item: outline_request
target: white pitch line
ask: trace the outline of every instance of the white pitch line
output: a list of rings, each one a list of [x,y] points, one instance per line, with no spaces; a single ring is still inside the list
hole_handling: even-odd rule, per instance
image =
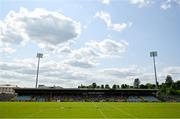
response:
[[[127,115],[131,117],[129,118],[133,118],[138,119],[138,117],[136,117],[136,116],[129,113],[120,108],[117,108],[113,106],[107,105],[108,106],[115,109],[116,110],[118,110]],[[106,104],[105,102],[104,104]]]
[[[108,119],[106,115],[104,113],[99,107],[98,109],[98,110],[105,119]],[[95,103],[93,103],[95,107],[98,107]]]

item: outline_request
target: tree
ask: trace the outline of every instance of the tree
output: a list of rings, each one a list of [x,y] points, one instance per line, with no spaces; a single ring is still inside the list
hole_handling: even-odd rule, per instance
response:
[[[126,84],[122,84],[121,87],[123,89],[129,88],[130,87]]]
[[[172,87],[174,82],[172,79],[173,78],[169,75],[168,74],[165,80],[165,83],[167,87]]]
[[[107,83],[105,86],[105,89],[110,89],[109,85]]]
[[[141,89],[147,89],[147,86],[142,84],[138,87]]]
[[[92,85],[88,85],[90,86],[87,86],[87,88],[93,88]]]
[[[83,88],[87,87],[81,84],[81,85],[77,87],[79,88]]]
[[[180,81],[176,81],[174,84],[174,86],[176,90],[180,90]]]
[[[134,88],[139,88],[140,81],[139,78],[136,78],[134,81]]]
[[[116,89],[117,88],[115,83],[112,87],[112,89]]]
[[[104,89],[104,85],[101,85],[101,88]]]
[[[97,84],[96,83],[92,83],[92,88],[96,88],[97,86]]]
[[[146,89],[153,89],[157,86],[154,84],[146,83],[148,84],[144,85],[148,88]]]
[[[176,95],[177,94],[175,89],[172,87],[166,89],[166,94],[171,95]]]
[[[117,86],[115,87],[119,89],[121,87],[119,85],[115,85]]]

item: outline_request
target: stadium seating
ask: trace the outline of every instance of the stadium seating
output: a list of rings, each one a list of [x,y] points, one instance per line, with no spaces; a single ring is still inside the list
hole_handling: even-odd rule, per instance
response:
[[[129,96],[127,99],[128,102],[141,102],[142,100],[137,96]]]
[[[87,96],[83,95],[57,95],[50,98],[49,96],[18,96],[16,97],[16,101],[25,101],[42,102],[50,101],[53,102],[159,102],[160,100],[153,96],[118,96],[108,95],[104,96],[100,95],[91,95]]]
[[[45,97],[40,96],[36,96],[38,97],[35,97],[37,102],[45,102],[46,101]]]
[[[31,101],[31,96],[17,96],[16,99],[18,101]]]
[[[143,99],[145,102],[159,102],[159,101],[156,97],[152,96],[144,96]]]

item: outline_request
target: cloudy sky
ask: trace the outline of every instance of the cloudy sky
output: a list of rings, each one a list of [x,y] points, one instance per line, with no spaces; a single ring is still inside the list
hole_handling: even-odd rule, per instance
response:
[[[89,85],[94,82],[101,84],[121,84],[126,83],[132,85],[134,79],[139,78],[142,83],[154,83],[153,61],[149,54],[150,51],[158,51],[158,57],[156,58],[158,78],[158,82],[164,82],[165,77],[170,74],[175,81],[180,79],[180,0],[0,0],[0,84],[14,84],[23,87],[34,87],[35,83],[37,62],[36,53],[41,52],[45,55],[41,60],[40,66],[39,83],[50,86],[57,85],[64,87],[76,87],[81,84]]]

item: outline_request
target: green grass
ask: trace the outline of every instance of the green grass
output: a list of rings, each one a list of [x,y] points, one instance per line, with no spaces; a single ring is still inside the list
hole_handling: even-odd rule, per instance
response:
[[[34,102],[1,102],[0,105],[0,118],[104,118],[108,119],[115,118],[163,118],[178,118],[180,119],[180,103],[128,103],[106,102],[58,102],[47,102],[42,103]]]

